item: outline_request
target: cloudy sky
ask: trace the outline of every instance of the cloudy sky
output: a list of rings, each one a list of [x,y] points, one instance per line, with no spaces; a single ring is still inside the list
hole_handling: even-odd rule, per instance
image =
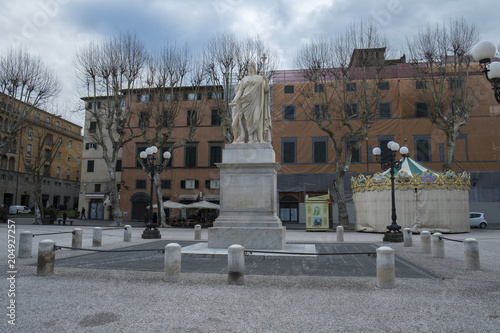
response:
[[[403,47],[407,36],[412,36],[421,25],[440,23],[451,17],[462,17],[478,26],[482,39],[492,40],[497,45],[500,41],[500,27],[497,22],[497,0],[423,0],[417,1],[399,0],[201,0],[25,0],[18,1],[0,0],[0,52],[12,47],[27,46],[31,52],[41,56],[56,72],[64,85],[58,105],[62,108],[70,108],[79,102],[80,95],[73,63],[76,50],[90,40],[98,40],[128,31],[136,33],[151,49],[167,41],[188,42],[192,49],[201,49],[208,38],[220,32],[231,31],[242,37],[259,35],[279,52],[281,69],[292,69],[294,57],[299,46],[311,38],[321,36],[334,36],[344,31],[346,25],[356,20],[374,19],[401,56],[404,51]],[[61,112],[68,119],[82,125],[81,116]]]

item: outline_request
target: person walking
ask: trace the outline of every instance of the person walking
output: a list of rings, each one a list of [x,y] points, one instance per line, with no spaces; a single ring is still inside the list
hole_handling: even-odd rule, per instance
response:
[[[87,220],[86,216],[85,215],[85,209],[83,206],[81,212],[80,220],[84,219]]]

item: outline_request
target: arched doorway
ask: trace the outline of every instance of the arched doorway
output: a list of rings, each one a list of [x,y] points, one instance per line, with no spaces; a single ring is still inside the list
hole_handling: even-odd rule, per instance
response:
[[[280,208],[279,213],[280,211],[280,218],[282,222],[298,222],[298,200],[293,196],[283,196],[285,197],[281,198],[279,204]]]
[[[144,220],[144,216],[147,212],[147,208],[146,208],[149,204],[149,197],[147,194],[140,192],[141,193],[136,193],[130,198],[132,209],[132,215],[131,219],[134,220],[138,220],[142,221]]]

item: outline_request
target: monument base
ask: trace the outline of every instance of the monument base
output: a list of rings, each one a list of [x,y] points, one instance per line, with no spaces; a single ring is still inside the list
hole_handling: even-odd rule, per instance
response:
[[[161,234],[159,230],[155,229],[146,229],[143,231],[142,238],[145,239],[161,239]]]
[[[213,227],[208,229],[208,248],[226,248],[237,243],[247,249],[266,249],[281,250],[285,248],[286,242],[286,229],[277,215],[277,171],[281,166],[275,162],[275,153],[270,143],[260,143],[258,144],[227,144],[224,150],[222,163],[217,164],[220,170],[221,198],[219,216],[214,223]]]
[[[403,242],[403,233],[399,232],[387,232],[384,234],[383,241],[384,242],[389,242],[396,243]]]

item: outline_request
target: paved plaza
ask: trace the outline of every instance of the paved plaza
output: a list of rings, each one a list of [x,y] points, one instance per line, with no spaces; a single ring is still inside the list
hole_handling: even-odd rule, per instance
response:
[[[382,242],[382,235],[346,231],[343,243],[336,242],[336,232],[307,232],[303,230],[287,229],[287,244],[312,244],[318,253],[340,253],[373,252],[382,245],[393,247],[396,255],[396,285],[394,289],[380,289],[376,287],[376,259],[366,254],[319,255],[315,258],[294,256],[286,258],[252,254],[245,257],[245,286],[227,286],[227,256],[200,256],[183,254],[181,281],[177,283],[166,283],[162,281],[164,256],[160,251],[167,243],[176,242],[184,248],[207,240],[207,230],[203,228],[201,241],[194,241],[194,229],[161,228],[162,240],[141,240],[142,228],[134,226],[132,242],[123,243],[123,229],[104,230],[101,250],[142,250],[133,252],[91,252],[63,249],[56,251],[55,275],[44,277],[36,276],[37,246],[42,239],[52,239],[60,246],[71,246],[71,233],[33,236],[33,258],[16,259],[15,281],[16,331],[25,332],[292,332],[497,332],[500,325],[500,230],[476,229],[466,234],[445,235],[450,238],[460,240],[471,237],[479,241],[481,271],[464,270],[463,243],[445,241],[445,258],[435,258],[420,252],[420,235],[413,235],[413,247],[404,247],[402,243],[390,244]],[[16,237],[24,230],[38,234],[73,230],[75,226],[33,225],[19,221],[16,225]],[[83,247],[92,249],[93,226],[76,226],[83,230]],[[6,296],[12,282],[4,278],[0,284],[6,310],[9,300]],[[5,317],[0,327],[1,332],[15,331]],[[10,271],[5,256],[1,267],[5,274]],[[1,248],[7,249],[7,237],[0,240]],[[6,224],[0,226],[7,235]]]

